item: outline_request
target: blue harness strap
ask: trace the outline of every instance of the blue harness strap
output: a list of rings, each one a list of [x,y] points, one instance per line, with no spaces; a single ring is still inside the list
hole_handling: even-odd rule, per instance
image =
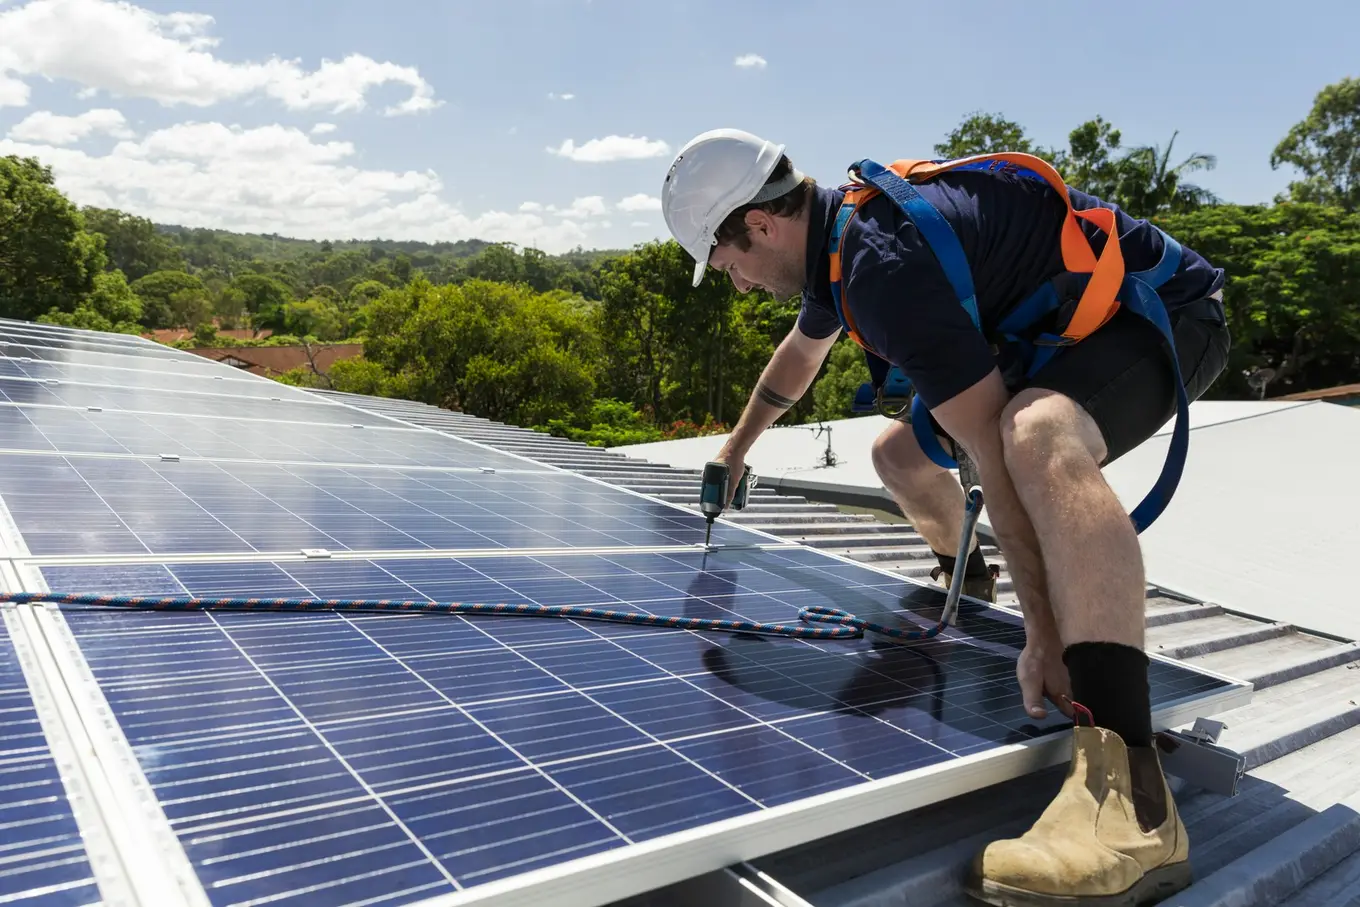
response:
[[[1147,270],[1126,275],[1120,290],[1120,305],[1155,325],[1167,344],[1176,381],[1177,415],[1164,466],[1153,487],[1129,515],[1138,533],[1142,533],[1166,509],[1178,485],[1188,453],[1188,401],[1167,308],[1156,290],[1176,273],[1182,261],[1182,248],[1175,239],[1158,229],[1163,241],[1163,253],[1157,265]],[[981,330],[971,270],[959,240],[945,218],[915,188],[896,173],[866,159],[855,165],[864,181],[890,197],[918,229],[935,256],[973,324]],[[1074,343],[1066,337],[1046,332],[1031,339],[1028,331],[1063,303],[1054,285],[1049,281],[1020,303],[999,325],[1000,334],[1019,345],[1026,378],[1032,377],[1062,349]],[[929,410],[918,394],[910,409],[913,432],[923,451],[938,465],[948,469],[957,468],[957,463],[941,446],[933,428]],[[833,228],[833,241],[838,248],[850,210],[844,207]],[[838,315],[846,329],[839,283],[832,287]],[[872,376],[876,376],[873,354],[866,350]]]

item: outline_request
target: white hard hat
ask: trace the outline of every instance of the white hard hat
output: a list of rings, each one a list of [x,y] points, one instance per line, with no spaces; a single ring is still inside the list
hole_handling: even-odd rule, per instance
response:
[[[740,129],[720,128],[697,135],[681,148],[666,174],[661,195],[662,211],[669,230],[680,244],[696,261],[692,285],[701,284],[715,240],[714,234],[725,218],[738,207],[779,197],[796,187],[803,175],[795,171],[777,185],[765,187],[765,182],[781,158],[784,148]]]

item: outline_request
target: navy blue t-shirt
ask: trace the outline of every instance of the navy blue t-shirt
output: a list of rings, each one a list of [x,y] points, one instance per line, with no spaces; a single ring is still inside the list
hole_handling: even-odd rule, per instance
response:
[[[892,200],[881,194],[863,204],[847,227],[842,242],[842,285],[852,322],[871,349],[903,371],[928,406],[936,407],[984,378],[996,364],[988,338],[1003,317],[1045,282],[1064,271],[1059,232],[1067,209],[1054,189],[1039,180],[1001,171],[963,171],[944,173],[915,187],[950,223],[970,264],[982,330],[974,326],[926,241]],[[841,190],[817,186],[813,197],[808,240],[808,278],[797,326],[811,338],[826,338],[841,329],[830,290],[827,248],[831,227],[843,196]],[[1132,272],[1154,267],[1162,256],[1161,234],[1144,220],[1135,219],[1112,204],[1068,188],[1074,209],[1102,206],[1115,210],[1126,271]],[[1186,247],[1179,271],[1158,290],[1169,309],[1204,298],[1223,286],[1223,272]],[[1096,227],[1078,218],[1097,253],[1103,248],[1105,234]]]

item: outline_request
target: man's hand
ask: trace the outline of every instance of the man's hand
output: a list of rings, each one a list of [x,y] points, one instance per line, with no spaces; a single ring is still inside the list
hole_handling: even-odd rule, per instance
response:
[[[728,466],[729,474],[727,496],[723,503],[723,508],[727,509],[731,504],[745,469],[744,452],[729,449],[725,446],[715,458],[715,462],[723,462]]]
[[[1071,703],[1071,689],[1068,671],[1061,658],[1061,646],[1055,638],[1052,645],[1028,640],[1018,659],[1016,671],[1026,712],[1033,719],[1045,719],[1048,713],[1044,703],[1045,698],[1054,703],[1065,716],[1072,718],[1074,713]]]

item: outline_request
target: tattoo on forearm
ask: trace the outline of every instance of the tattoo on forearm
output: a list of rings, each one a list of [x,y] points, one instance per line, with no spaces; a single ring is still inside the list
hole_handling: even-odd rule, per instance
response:
[[[757,395],[760,400],[769,405],[782,410],[786,410],[792,407],[797,401],[793,399],[783,396],[775,392],[762,382],[758,382],[755,390]]]

